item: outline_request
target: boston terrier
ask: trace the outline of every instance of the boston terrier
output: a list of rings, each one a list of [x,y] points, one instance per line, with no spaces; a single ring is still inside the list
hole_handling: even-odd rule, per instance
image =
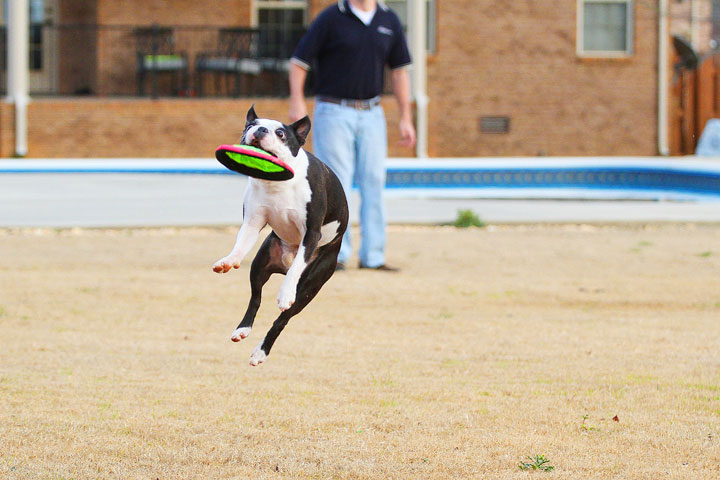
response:
[[[276,156],[294,170],[294,177],[278,182],[249,177],[243,204],[243,221],[232,251],[213,265],[213,270],[218,273],[224,273],[237,268],[256,242],[260,232],[268,224],[273,230],[265,239],[251,265],[250,274],[251,295],[246,313],[231,337],[235,343],[248,336],[260,305],[262,288],[273,273],[285,274],[277,299],[281,312],[264,338],[251,354],[250,365],[256,366],[264,362],[278,336],[291,318],[300,312],[314,297],[335,271],[342,238],[348,223],[348,209],[344,192],[340,182],[333,172],[319,159],[302,148],[310,130],[311,124],[308,115],[289,126],[274,120],[258,118],[253,105],[248,112],[241,144],[258,147]]]

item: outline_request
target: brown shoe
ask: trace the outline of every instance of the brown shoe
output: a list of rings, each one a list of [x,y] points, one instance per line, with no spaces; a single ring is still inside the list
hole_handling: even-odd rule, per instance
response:
[[[379,266],[373,267],[366,266],[361,263],[360,265],[359,263],[359,269],[366,269],[378,271],[391,272],[399,272],[400,270],[399,268],[390,266],[386,264],[383,264]]]

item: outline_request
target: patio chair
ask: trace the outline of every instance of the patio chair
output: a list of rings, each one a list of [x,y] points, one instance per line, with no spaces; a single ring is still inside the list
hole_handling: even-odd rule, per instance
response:
[[[199,97],[203,95],[203,85],[204,77],[209,74],[213,75],[215,79],[215,91],[220,92],[220,81],[225,79],[226,95],[230,94],[227,84],[228,77],[234,80],[233,96],[239,96],[244,78],[255,79],[262,71],[262,65],[257,58],[257,54],[260,42],[260,33],[257,29],[243,28],[226,28],[218,30],[218,44],[216,50],[198,53],[195,63],[196,89]],[[249,93],[247,87],[245,93]]]
[[[188,62],[186,53],[175,49],[173,31],[170,27],[153,26],[136,28],[134,32],[136,42],[138,89],[140,97],[145,95],[146,76],[150,75],[152,97],[156,98],[158,95],[159,81],[158,75],[170,75],[175,77],[175,88],[172,94],[177,95],[186,93],[188,85]]]
[[[258,53],[258,58],[261,65],[263,73],[269,77],[269,81],[265,82],[270,88],[270,94],[274,96],[282,96],[288,94],[288,78],[290,66],[290,57],[296,45],[299,41],[303,34],[304,30],[289,31],[284,29],[270,28],[265,28],[263,32]]]

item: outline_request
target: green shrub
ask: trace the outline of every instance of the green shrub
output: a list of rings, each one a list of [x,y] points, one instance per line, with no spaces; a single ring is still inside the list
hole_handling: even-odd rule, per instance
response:
[[[475,227],[484,227],[485,223],[471,210],[467,209],[468,210],[458,210],[457,218],[453,224],[456,227],[462,228]]]
[[[529,456],[527,457],[530,462],[521,462],[519,466],[520,470],[539,470],[548,472],[552,471],[556,467],[548,465],[549,461],[544,455],[535,455],[534,458]]]

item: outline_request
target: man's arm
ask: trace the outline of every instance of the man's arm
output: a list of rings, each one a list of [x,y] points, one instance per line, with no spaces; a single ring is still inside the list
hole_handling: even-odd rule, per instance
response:
[[[290,62],[289,78],[290,98],[290,105],[289,114],[290,122],[294,122],[302,118],[307,114],[307,110],[304,93],[304,87],[307,75],[307,71],[296,63]]]
[[[399,126],[401,137],[400,145],[410,148],[415,145],[416,137],[412,114],[410,99],[410,79],[406,68],[398,68],[391,71],[391,77],[393,92],[399,106],[400,118]]]

